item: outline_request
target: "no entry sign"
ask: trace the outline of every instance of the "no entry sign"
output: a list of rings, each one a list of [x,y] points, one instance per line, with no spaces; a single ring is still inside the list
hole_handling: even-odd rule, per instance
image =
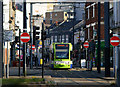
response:
[[[32,50],[36,49],[35,48],[35,45],[32,45]],[[30,44],[30,48],[31,50],[31,46]]]
[[[24,42],[24,43],[29,41],[30,39],[30,37],[28,33],[23,33],[20,37],[21,41]]]
[[[89,46],[89,43],[87,42],[85,42],[83,46],[86,48],[90,47]]]
[[[116,46],[118,46],[120,42],[119,37],[115,36],[113,36],[110,40],[111,45]]]

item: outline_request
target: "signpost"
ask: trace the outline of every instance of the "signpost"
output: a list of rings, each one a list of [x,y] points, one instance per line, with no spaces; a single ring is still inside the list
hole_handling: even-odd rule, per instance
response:
[[[111,45],[116,46],[118,46],[120,42],[119,37],[115,36],[113,36],[110,40]]]
[[[115,56],[115,61],[117,60],[118,62],[118,68],[116,62],[115,63],[115,73],[116,83],[118,87],[120,86],[120,82],[119,84],[120,79],[120,75],[119,72],[120,74],[119,65],[119,61],[120,59],[118,59],[118,61]],[[115,36],[113,36],[110,40],[111,45],[114,46],[114,47],[119,45],[120,41],[119,37]],[[116,55],[116,49],[115,51],[115,55]]]
[[[30,35],[27,33],[22,33],[21,37],[20,35],[20,39],[24,44],[25,42],[25,46],[24,49],[26,53],[26,44],[30,39]],[[26,76],[26,54],[23,55],[25,55],[24,64],[25,62],[23,69],[24,76]]]
[[[9,63],[8,58],[8,42],[13,42],[14,41],[13,30],[5,30],[4,33],[4,41],[7,42],[7,58],[6,71],[6,78],[9,78],[9,66],[8,61]],[[4,62],[5,64],[5,61]]]
[[[89,61],[87,65],[87,49],[89,46],[89,44],[87,40],[83,45],[86,49],[86,69],[88,65],[89,67]]]

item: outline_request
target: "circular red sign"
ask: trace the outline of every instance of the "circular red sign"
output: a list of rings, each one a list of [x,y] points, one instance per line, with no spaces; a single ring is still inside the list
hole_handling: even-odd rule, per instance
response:
[[[35,48],[35,45],[32,45],[32,50],[36,49]],[[31,50],[31,46],[30,44],[30,48]]]
[[[24,42],[24,43],[29,41],[30,39],[30,35],[27,33],[22,33],[22,35],[20,37],[21,41]]]
[[[90,47],[89,46],[89,43],[87,42],[85,42],[83,46],[86,48]]]
[[[113,36],[110,40],[111,45],[116,46],[118,46],[120,42],[119,37],[115,36]]]

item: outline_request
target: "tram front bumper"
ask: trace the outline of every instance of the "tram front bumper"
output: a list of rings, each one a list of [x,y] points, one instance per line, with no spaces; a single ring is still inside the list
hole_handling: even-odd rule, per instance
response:
[[[54,68],[71,68],[71,64],[67,65],[65,64],[54,64]]]

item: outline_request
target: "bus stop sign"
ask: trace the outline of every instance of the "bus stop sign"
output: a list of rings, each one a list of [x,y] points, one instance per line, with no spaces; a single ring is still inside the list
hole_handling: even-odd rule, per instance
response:
[[[87,42],[85,42],[83,46],[86,48],[90,47],[89,46],[89,43]]]
[[[116,46],[118,46],[120,42],[119,37],[115,36],[113,36],[110,40],[111,45]]]

